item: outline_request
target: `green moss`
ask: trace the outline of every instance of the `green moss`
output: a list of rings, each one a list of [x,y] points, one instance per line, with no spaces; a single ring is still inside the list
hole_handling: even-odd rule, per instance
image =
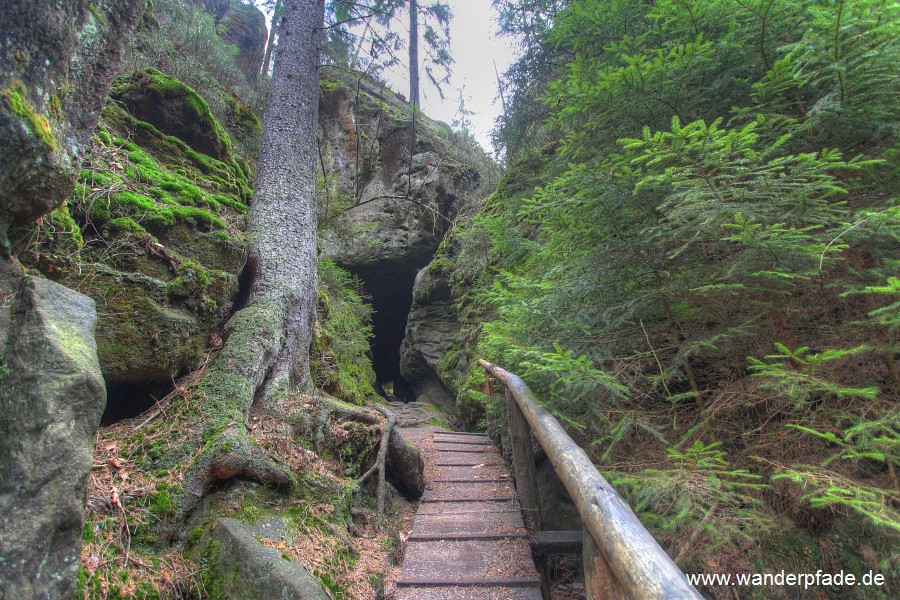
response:
[[[145,228],[129,217],[121,217],[110,220],[109,225],[110,230],[114,233],[129,232],[138,233],[142,233],[146,232]]]
[[[154,514],[160,516],[167,516],[174,513],[174,503],[172,495],[168,491],[164,490],[158,493],[150,495],[149,510]]]
[[[345,82],[338,80],[327,80],[323,78],[320,81],[320,89],[323,94],[329,95],[338,90],[350,90],[349,86]]]
[[[97,128],[99,129],[94,133],[97,139],[104,144],[109,145],[112,143],[112,138],[109,133],[101,128]]]
[[[50,113],[55,119],[60,120],[62,117],[62,107],[60,99],[57,95],[51,93],[50,98]]]
[[[186,297],[203,295],[210,283],[210,277],[208,272],[204,268],[193,261],[189,260],[180,264],[176,271],[176,277],[166,285],[166,293],[171,297]]]
[[[207,596],[211,600],[220,600],[228,597],[228,591],[232,588],[237,575],[237,569],[230,573],[223,573],[218,569],[218,565],[221,548],[220,542],[216,540],[209,540],[204,546],[201,552],[201,576]]]
[[[30,132],[52,151],[57,150],[57,143],[52,133],[48,119],[44,116],[37,113],[27,101],[27,92],[23,83],[18,80],[13,80],[1,94],[11,112],[22,120]]]
[[[93,2],[88,5],[89,10],[92,15],[99,23],[104,24],[106,23],[106,18],[99,10]]]

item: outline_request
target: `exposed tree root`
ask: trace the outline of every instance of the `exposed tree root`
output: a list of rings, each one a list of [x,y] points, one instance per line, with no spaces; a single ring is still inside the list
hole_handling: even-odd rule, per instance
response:
[[[379,499],[384,502],[382,478],[387,478],[407,499],[418,499],[425,491],[424,468],[424,460],[419,451],[404,441],[395,427],[395,417],[382,406],[376,405],[372,409],[357,407],[324,397],[317,419],[319,423],[317,427],[321,432],[321,424],[331,419],[342,420],[353,420],[372,425],[383,425],[382,440],[387,436],[387,444],[380,447],[375,463],[359,481],[362,482],[378,469],[379,473]],[[383,459],[384,469],[378,468]]]
[[[174,522],[174,527],[167,532],[167,537],[172,538],[176,537],[178,528],[186,521],[215,483],[229,480],[238,476],[246,477],[278,488],[287,489],[291,487],[293,479],[289,470],[266,454],[252,442],[245,427],[237,424],[232,427],[219,433],[205,447],[195,459],[185,475],[180,506]]]
[[[385,498],[385,483],[386,461],[391,436],[394,430],[396,423],[396,417],[387,410],[380,406],[375,407],[385,417],[379,449],[375,463],[364,475],[359,478],[358,483],[363,483],[374,470],[378,470],[377,499],[376,529],[380,529],[383,521]]]

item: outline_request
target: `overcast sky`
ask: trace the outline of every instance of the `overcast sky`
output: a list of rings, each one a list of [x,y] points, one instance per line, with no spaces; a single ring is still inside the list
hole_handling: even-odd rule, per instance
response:
[[[457,112],[459,96],[458,90],[464,87],[467,109],[476,112],[470,118],[473,124],[472,132],[486,150],[492,152],[489,133],[502,110],[499,98],[494,62],[501,75],[512,62],[515,54],[512,39],[496,37],[497,24],[494,11],[491,6],[491,0],[443,0],[451,7],[454,17],[451,23],[451,52],[455,60],[451,82],[443,89],[446,99],[442,101],[438,92],[425,80],[423,68],[421,106],[426,115],[436,120],[452,123]],[[389,85],[398,92],[408,95],[409,83],[405,63],[384,73]],[[409,28],[403,23],[404,33]],[[426,54],[420,50],[420,56]]]
[[[497,71],[502,75],[515,58],[514,44],[511,39],[497,37],[496,13],[491,6],[491,0],[443,0],[451,9],[454,15],[450,25],[451,53],[454,58],[451,80],[443,89],[445,100],[441,99],[435,88],[425,81],[424,67],[420,69],[422,81],[420,95],[421,108],[430,118],[451,124],[457,115],[459,104],[459,90],[463,87],[467,110],[475,112],[469,117],[472,123],[471,131],[486,151],[493,153],[490,137],[490,132],[502,109],[498,94]],[[391,88],[405,96],[409,94],[409,81],[406,59],[406,51],[401,54],[401,64],[384,71],[383,75]],[[408,17],[402,14],[400,19],[392,24],[393,29],[408,39]],[[253,1],[271,18],[271,8],[262,0]],[[427,55],[423,48],[420,52],[420,59],[425,60]],[[424,30],[420,22],[420,36]],[[429,0],[419,0],[424,5]]]

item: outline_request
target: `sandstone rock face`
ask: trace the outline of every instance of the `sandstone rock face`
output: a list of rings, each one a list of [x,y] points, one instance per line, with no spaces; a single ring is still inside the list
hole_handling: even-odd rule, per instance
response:
[[[261,11],[252,4],[239,1],[233,1],[223,16],[217,20],[221,32],[220,36],[228,42],[238,47],[239,51],[237,59],[237,64],[249,81],[255,82],[258,78],[264,56],[265,45],[267,40],[267,29],[265,17]]]
[[[448,274],[442,269],[429,266],[422,269],[416,277],[413,292],[413,302],[401,351],[401,375],[412,386],[418,400],[435,404],[454,413],[456,409],[456,394],[450,381],[445,381],[440,377],[444,371],[441,364],[454,346],[460,346],[457,340],[461,327],[456,307],[452,295]]]
[[[321,169],[326,183],[320,204],[326,207],[319,219],[327,226],[336,224],[336,231],[323,240],[323,254],[362,279],[375,311],[374,328],[373,365],[380,381],[400,381],[400,346],[405,334],[415,274],[430,261],[453,220],[464,205],[481,200],[481,188],[494,166],[471,142],[456,137],[448,127],[418,114],[414,120],[411,107],[389,90],[364,77],[350,77],[332,69],[326,69],[320,108]],[[337,218],[328,212],[328,207],[336,207]],[[393,392],[401,398],[401,391],[396,384]]]
[[[194,0],[199,2],[207,12],[214,16],[220,37],[238,48],[237,64],[250,82],[257,81],[262,64],[267,38],[267,27],[265,15],[250,2],[242,0]]]
[[[54,0],[6,0],[0,13],[0,242],[5,242],[5,230],[12,223],[28,222],[52,210],[72,188],[88,138],[96,125],[130,31],[146,9],[146,0],[84,0],[61,2]]]
[[[82,535],[82,512],[86,478],[91,468],[93,440],[105,402],[105,390],[94,342],[95,308],[92,299],[47,280],[25,276],[14,261],[0,258],[0,482],[0,598],[69,598],[74,594]]]

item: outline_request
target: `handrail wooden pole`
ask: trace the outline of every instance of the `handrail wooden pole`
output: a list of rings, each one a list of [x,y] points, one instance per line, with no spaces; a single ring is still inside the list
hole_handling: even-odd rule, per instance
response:
[[[701,600],[701,596],[671,559],[643,526],[629,506],[599,473],[585,452],[572,440],[553,416],[535,402],[527,386],[522,379],[480,358],[479,363],[511,392],[567,491],[575,503],[586,530],[592,537],[624,593],[631,599]]]
[[[516,489],[526,526],[532,532],[542,530],[540,510],[537,488],[537,480],[531,436],[531,428],[511,392],[507,390],[505,394],[510,433],[510,439],[512,454]]]

